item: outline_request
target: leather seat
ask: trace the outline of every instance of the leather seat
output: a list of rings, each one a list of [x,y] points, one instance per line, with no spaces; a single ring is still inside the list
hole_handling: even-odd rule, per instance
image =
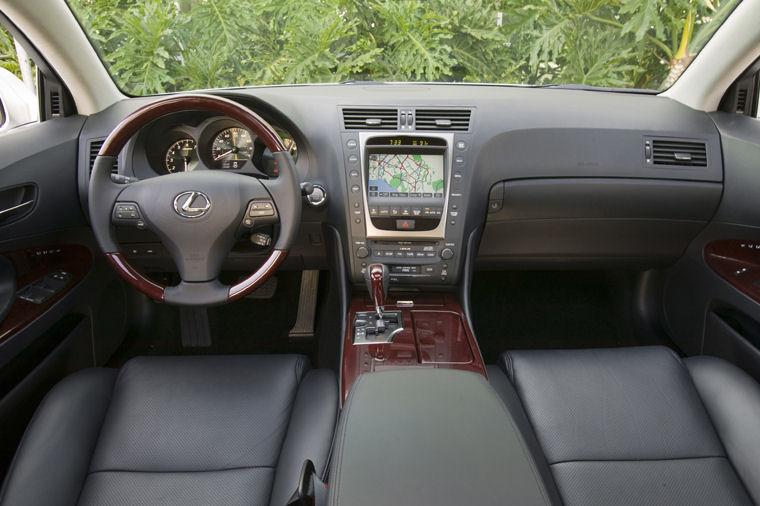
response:
[[[500,366],[515,387],[545,458],[564,505],[734,505],[760,503],[760,386],[744,372],[725,361],[710,357],[681,358],[663,346],[638,348],[555,351],[510,351],[500,357]]]
[[[3,487],[1,505],[134,505],[193,504],[236,505],[284,505],[296,489],[303,460],[309,457],[315,464],[318,472],[324,472],[338,411],[337,380],[331,371],[311,370],[306,357],[287,355],[262,356],[215,356],[139,357],[128,362],[120,371],[105,369],[86,369],[64,379],[46,396],[29,425]]]

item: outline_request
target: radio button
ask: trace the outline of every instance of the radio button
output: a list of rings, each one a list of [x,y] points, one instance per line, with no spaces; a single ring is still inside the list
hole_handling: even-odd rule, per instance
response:
[[[381,216],[388,216],[390,213],[389,208],[385,207],[380,207],[379,209],[379,213],[377,213]]]
[[[454,251],[450,248],[444,248],[440,253],[440,257],[444,260],[448,260],[454,257]]]
[[[360,258],[364,258],[368,257],[370,253],[369,249],[363,246],[360,246],[360,247],[356,249],[356,256]]]

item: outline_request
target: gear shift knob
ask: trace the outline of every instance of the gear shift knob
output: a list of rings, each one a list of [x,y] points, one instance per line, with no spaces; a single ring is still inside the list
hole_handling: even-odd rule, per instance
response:
[[[365,275],[365,280],[369,292],[373,300],[377,312],[380,314],[384,307],[388,290],[389,280],[389,274],[388,267],[383,264],[375,263],[377,264],[371,264],[366,268]]]

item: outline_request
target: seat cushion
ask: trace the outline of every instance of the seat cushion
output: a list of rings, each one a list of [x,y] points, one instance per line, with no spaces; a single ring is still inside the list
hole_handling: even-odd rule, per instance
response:
[[[518,351],[503,353],[499,364],[515,386],[542,449],[565,505],[620,504],[752,504],[750,498],[730,459],[685,365],[671,350],[662,347],[584,350]]]
[[[332,372],[309,370],[308,360],[301,356],[272,355],[268,356],[221,356],[139,357],[128,362],[116,376],[103,371],[98,377],[87,371],[77,374],[88,377],[83,381],[66,380],[50,394],[36,414],[24,438],[6,485],[2,504],[242,504],[283,504],[295,489],[303,459],[311,458],[319,470],[324,470],[337,414],[337,383]],[[85,466],[67,487],[77,490],[72,503],[70,490],[64,503],[54,488],[29,489],[31,476],[21,476],[18,470],[51,459],[58,466],[70,466],[68,453],[47,454],[46,450],[30,447],[40,438],[48,437],[40,427],[48,425],[51,415],[75,422],[83,416],[99,420],[81,434],[57,434],[55,438],[73,437],[68,444],[78,454],[81,446],[89,448]],[[51,414],[46,404],[81,394],[82,385],[107,385],[112,386],[89,406],[78,406],[84,413],[68,412],[64,405]]]

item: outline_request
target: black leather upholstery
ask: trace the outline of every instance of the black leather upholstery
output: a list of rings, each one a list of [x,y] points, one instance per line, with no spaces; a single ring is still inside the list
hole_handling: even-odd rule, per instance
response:
[[[331,461],[329,500],[330,506],[377,506],[400,505],[431,506],[494,505],[555,505],[552,494],[546,488],[532,454],[525,445],[512,413],[501,404],[497,395],[480,374],[458,370],[413,368],[361,374],[355,381],[342,410]]]
[[[756,384],[739,370],[717,359],[689,359],[686,366],[671,350],[661,347],[555,351],[516,351],[502,354],[500,365],[514,385],[545,455],[564,505],[607,505],[662,504],[715,505],[752,504],[751,496],[756,501],[760,452],[757,445],[760,429],[750,421],[737,422],[744,414],[760,412],[760,393]]]
[[[1,505],[89,504],[108,505],[200,504],[284,505],[296,487],[302,460],[312,458],[318,470],[324,472],[338,409],[337,381],[331,371],[309,370],[308,360],[301,356],[274,355],[266,356],[141,357],[128,362],[120,372],[102,369],[86,370],[65,379],[46,397],[28,428],[4,487]]]

